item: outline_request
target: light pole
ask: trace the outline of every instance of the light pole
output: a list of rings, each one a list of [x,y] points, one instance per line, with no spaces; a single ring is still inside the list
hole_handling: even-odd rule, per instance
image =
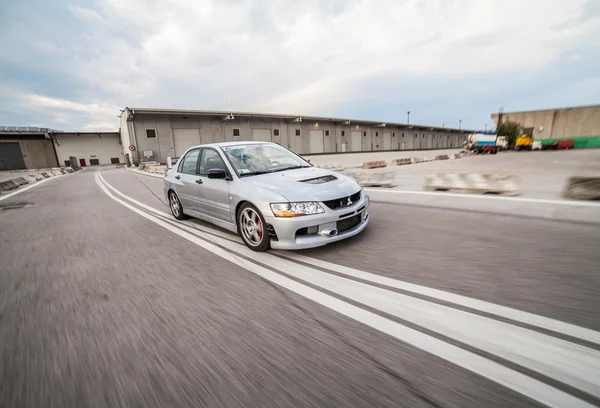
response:
[[[461,130],[461,127],[462,119],[459,119],[459,128],[457,129]]]
[[[411,111],[407,111],[407,125],[411,124],[410,123],[410,115]]]
[[[487,122],[485,125],[485,131],[483,132],[487,132]]]

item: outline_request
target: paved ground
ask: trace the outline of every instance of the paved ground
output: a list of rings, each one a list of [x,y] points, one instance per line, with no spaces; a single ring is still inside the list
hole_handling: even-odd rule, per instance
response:
[[[522,197],[548,199],[561,199],[567,179],[571,176],[600,176],[600,149],[584,149],[565,151],[545,151],[523,152],[505,151],[495,155],[487,155],[467,156],[457,160],[446,160],[369,170],[375,172],[396,172],[397,190],[422,191],[426,174],[433,172],[458,172],[477,173],[510,174],[517,176]],[[451,154],[460,150],[437,151],[395,152],[337,155],[309,156],[311,162],[316,165],[327,164],[339,164],[343,166],[358,165],[365,161],[372,160],[385,160],[389,162],[394,159],[408,157],[433,157],[439,154]]]
[[[407,205],[374,203],[371,208],[371,224],[361,236],[323,248],[295,253],[248,255],[233,235],[211,228],[196,221],[175,224],[155,211],[166,212],[160,179],[120,169],[100,169],[101,180],[92,170],[59,177],[0,202],[0,407],[271,407],[294,406],[319,407],[449,407],[600,406],[600,347],[599,294],[600,230],[596,225],[514,217]]]

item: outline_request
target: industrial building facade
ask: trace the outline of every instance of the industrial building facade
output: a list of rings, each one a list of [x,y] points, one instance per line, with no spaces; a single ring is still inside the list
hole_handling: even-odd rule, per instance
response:
[[[45,132],[36,131],[14,132],[8,132],[0,131],[0,171],[5,170],[11,170],[58,167],[58,164],[52,141]]]
[[[495,113],[490,116],[499,126],[502,122],[511,121],[516,121],[525,129],[531,130],[535,140],[539,140],[543,143],[549,143],[557,140],[574,139],[576,148],[595,147],[600,147],[600,105],[551,109],[530,111]]]
[[[124,154],[130,154],[133,162],[146,161],[166,162],[168,156],[174,158],[181,156],[187,148],[195,145],[214,142],[254,140],[276,142],[302,155],[329,153],[460,148],[469,131],[427,126],[322,117],[239,112],[173,110],[126,108],[122,111],[120,128]]]
[[[120,163],[124,162],[123,149],[121,143],[121,135],[117,132],[62,132],[43,128],[15,127],[11,128],[5,127],[0,133],[0,170],[38,169],[69,166],[69,157],[74,156],[80,166],[101,165]]]

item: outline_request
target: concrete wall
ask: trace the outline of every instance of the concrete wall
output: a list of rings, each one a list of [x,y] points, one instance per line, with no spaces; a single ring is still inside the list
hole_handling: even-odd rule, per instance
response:
[[[600,136],[600,105],[595,106],[579,107],[546,110],[503,113],[502,122],[509,120],[518,122],[523,127],[534,127],[533,135],[535,139],[559,139],[577,137],[589,137]],[[498,114],[491,114],[491,117],[497,124],[498,120]]]
[[[38,140],[9,139],[5,140],[0,140],[0,143],[18,143],[22,153],[26,168],[28,169],[49,168],[58,166],[51,141],[50,139]]]
[[[118,158],[120,163],[124,163],[124,151],[119,133],[114,132],[110,133],[101,133],[97,134],[83,133],[78,134],[73,133],[55,134],[57,143],[55,145],[60,167],[64,167],[70,156],[74,156],[78,159],[85,159],[88,167],[91,159],[98,159],[100,165],[111,164],[111,158]]]
[[[326,120],[294,122],[281,119],[237,117],[233,120],[223,121],[214,117],[179,114],[164,115],[136,113],[132,121],[121,124],[121,133],[124,141],[127,136],[138,147],[134,159],[144,158],[144,151],[152,151],[152,158],[145,159],[165,162],[168,156],[175,157],[175,146],[173,136],[173,129],[198,129],[200,133],[200,143],[207,143],[223,141],[252,140],[252,129],[271,129],[272,140],[300,154],[310,154],[310,130],[323,130],[323,153],[342,152],[342,144],[347,143],[346,151],[352,151],[351,138],[352,131],[361,131],[361,151],[384,151],[384,133],[389,132],[395,135],[391,138],[391,150],[434,149],[447,147],[447,136],[442,132],[431,132],[390,126],[383,127],[364,125],[348,125]],[[156,129],[157,138],[149,140],[146,136],[146,129]],[[239,129],[241,136],[233,137],[233,129]],[[279,136],[274,136],[274,129],[279,129]],[[419,133],[419,138],[415,142],[414,133]],[[462,135],[456,135],[455,138],[460,138],[462,147]],[[458,142],[454,142],[454,147],[459,146]],[[299,136],[295,135],[297,131],[301,132]],[[127,133],[122,131],[128,127]],[[329,136],[325,135],[329,130]]]
[[[132,139],[130,129],[132,126],[132,122],[127,121],[127,112],[125,111],[121,113],[120,122],[120,126],[119,130],[121,135],[121,147],[124,158],[126,154],[132,155],[132,153],[129,149],[129,146],[132,145]]]

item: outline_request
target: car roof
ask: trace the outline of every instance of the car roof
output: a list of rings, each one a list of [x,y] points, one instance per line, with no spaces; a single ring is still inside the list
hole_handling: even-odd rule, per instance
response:
[[[234,142],[219,142],[199,145],[191,147],[190,148],[190,149],[194,148],[209,147],[223,147],[241,145],[239,146],[248,145],[271,144],[273,144],[273,142],[256,141],[238,141]]]

